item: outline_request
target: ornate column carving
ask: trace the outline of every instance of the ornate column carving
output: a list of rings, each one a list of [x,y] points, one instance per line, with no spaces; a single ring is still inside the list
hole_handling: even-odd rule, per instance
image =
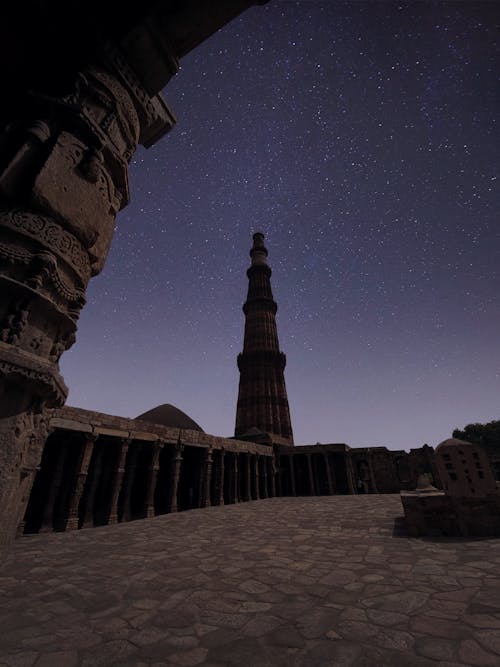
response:
[[[177,512],[177,505],[178,487],[182,457],[183,447],[180,443],[175,446],[175,452],[172,460],[171,469],[170,499],[169,506],[169,512]]]
[[[148,518],[154,517],[155,513],[154,500],[159,467],[160,452],[165,444],[159,440],[152,444],[152,451],[151,462],[148,470],[146,516]]]
[[[73,530],[78,528],[79,519],[78,514],[79,506],[83,493],[86,482],[94,444],[97,439],[97,434],[83,434],[84,441],[83,441],[77,465],[74,483],[69,498],[67,515],[63,525],[64,530]]]
[[[68,392],[59,369],[60,355],[74,343],[80,310],[86,302],[85,291],[90,278],[101,271],[111,242],[117,212],[128,203],[128,163],[137,145],[141,131],[140,108],[147,99],[140,101],[140,89],[133,90],[132,80],[126,84],[111,57],[102,57],[75,74],[73,86],[60,93],[26,91],[23,96],[4,105],[0,126],[0,438],[7,443],[0,448],[0,468],[13,471],[0,477],[0,499],[7,515],[25,509],[3,504],[6,499],[30,494],[15,493],[16,479],[15,462],[26,457],[24,446],[31,446],[12,436],[11,417],[33,424],[46,407],[62,406]],[[39,464],[44,439],[42,430],[36,439],[39,443],[36,455],[31,447],[35,467]],[[8,535],[0,527],[0,538],[7,548]],[[43,526],[48,530],[49,523],[47,518]]]
[[[121,491],[124,477],[127,454],[130,445],[132,441],[129,439],[121,439],[120,448],[116,462],[115,468],[112,481],[112,488],[109,506],[108,524],[114,524],[118,522],[118,503],[120,491]]]
[[[53,531],[55,527],[55,518],[54,514],[56,501],[59,493],[65,472],[64,468],[69,454],[69,448],[66,443],[61,443],[54,466],[53,473],[50,479],[50,484],[45,502],[42,522],[39,531],[40,533]]]
[[[327,478],[327,480],[329,495],[333,495],[334,492],[333,487],[332,476],[330,467],[330,463],[328,453],[324,452],[323,454],[325,467]]]
[[[0,449],[0,468],[9,469],[24,455],[20,441],[11,437],[10,418],[15,416],[33,423],[44,408],[62,405],[68,393],[57,363],[62,353],[74,343],[79,313],[85,302],[85,290],[90,277],[101,271],[111,241],[116,213],[128,202],[127,164],[137,144],[140,124],[130,93],[112,72],[112,66],[96,63],[75,74],[74,86],[59,94],[26,92],[23,99],[9,100],[0,119],[0,433],[8,444]],[[5,487],[15,485],[15,473],[0,479],[0,497],[11,494]],[[38,448],[35,466],[39,463],[42,449]],[[15,508],[6,507],[7,514]]]
[[[7,15],[0,45],[0,53],[4,69],[4,93],[0,115],[0,471],[0,555],[8,549],[25,507],[46,434],[40,416],[46,408],[62,406],[68,393],[59,368],[59,356],[74,343],[80,309],[85,305],[87,282],[102,270],[114,231],[116,214],[129,202],[128,164],[139,142],[150,147],[173,126],[175,119],[159,92],[179,68],[177,60],[253,3],[248,0],[237,0],[208,8],[205,3],[146,3],[146,7],[122,4],[119,18],[103,5],[90,22],[80,2],[66,13],[47,0],[31,3],[21,20],[17,14]],[[73,26],[83,24],[85,39],[80,39]]]
[[[98,48],[95,37],[88,41],[89,54],[63,53],[63,48],[71,49],[69,40],[62,48],[54,42],[31,54],[33,69],[51,52],[59,50],[57,62],[66,61],[61,70],[40,67],[43,76],[30,78],[25,72],[18,75],[14,92],[7,91],[0,115],[0,444],[0,469],[7,471],[0,478],[0,502],[7,515],[25,511],[11,503],[29,495],[28,486],[34,475],[24,478],[22,491],[15,488],[18,483],[17,462],[29,456],[37,467],[40,461],[44,436],[43,428],[35,438],[39,443],[35,452],[34,441],[13,437],[12,418],[28,425],[40,424],[38,417],[46,408],[61,406],[68,392],[59,369],[59,358],[75,341],[79,313],[86,300],[85,295],[88,281],[102,270],[114,231],[116,213],[129,201],[128,164],[139,142],[151,143],[175,123],[172,114],[156,95],[147,91],[116,44],[102,42]],[[6,519],[0,518],[0,552],[8,547],[13,534],[4,527]],[[27,42],[23,48],[25,53],[34,47]],[[76,62],[86,62],[77,72]]]
[[[10,468],[0,466],[0,507],[4,513],[0,525],[0,561],[6,552],[15,533],[22,534],[24,530],[24,515],[35,476],[39,468],[40,453],[50,432],[49,422],[46,416],[42,414],[23,415],[3,420],[7,431],[3,433],[0,427],[0,462],[7,459],[2,459],[2,449],[12,446],[19,456]],[[2,394],[0,389],[0,402],[2,399]],[[13,509],[11,513],[7,512],[9,508]]]
[[[312,496],[316,495],[316,492],[314,476],[312,466],[311,454],[307,454],[308,473],[309,479],[310,493]]]

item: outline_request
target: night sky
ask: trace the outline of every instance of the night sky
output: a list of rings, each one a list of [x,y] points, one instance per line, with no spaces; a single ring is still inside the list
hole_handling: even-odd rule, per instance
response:
[[[500,419],[499,190],[498,186],[500,85],[499,5],[493,2],[275,2],[251,9],[188,55],[164,94],[179,121],[174,130],[150,150],[138,149],[130,171],[132,202],[119,216],[114,241],[104,272],[91,283],[75,346],[64,356],[60,367],[70,388],[69,404],[131,418],[161,403],[176,404],[211,434],[233,435],[238,384],[236,353],[241,352],[251,233],[263,230],[269,253],[281,348],[287,355],[286,381],[296,444],[344,442],[352,446],[385,445],[393,450],[437,443],[468,422]]]

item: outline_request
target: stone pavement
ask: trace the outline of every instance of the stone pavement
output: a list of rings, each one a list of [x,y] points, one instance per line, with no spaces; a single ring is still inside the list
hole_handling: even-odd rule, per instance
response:
[[[68,533],[29,536],[18,539],[14,558],[0,573],[0,665],[49,667],[102,666],[304,667],[325,666],[387,667],[472,665],[483,667],[500,667],[500,539],[481,540],[419,539],[406,537],[397,518],[403,515],[399,496],[373,495],[308,498],[279,498],[160,516],[152,519]]]

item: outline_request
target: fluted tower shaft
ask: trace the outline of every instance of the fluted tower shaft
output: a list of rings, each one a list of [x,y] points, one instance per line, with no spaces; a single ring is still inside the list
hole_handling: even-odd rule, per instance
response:
[[[264,235],[256,232],[253,236],[253,246],[250,252],[251,265],[247,271],[249,281],[247,299],[243,307],[245,318],[245,326],[243,351],[237,358],[240,377],[236,419],[235,436],[242,436],[253,427],[265,432],[277,435],[293,444],[293,437],[284,374],[286,355],[280,351],[275,317],[277,310],[277,305],[273,298],[270,280],[272,272],[267,263],[268,252],[264,245]]]

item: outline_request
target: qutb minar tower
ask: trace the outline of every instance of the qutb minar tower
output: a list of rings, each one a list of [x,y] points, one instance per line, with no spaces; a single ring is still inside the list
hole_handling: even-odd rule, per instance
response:
[[[276,436],[293,446],[293,437],[284,374],[286,355],[279,350],[279,346],[275,316],[277,311],[277,305],[273,298],[270,280],[272,272],[267,263],[268,252],[264,244],[264,235],[256,232],[253,236],[253,246],[250,252],[251,265],[247,271],[249,282],[247,299],[242,309],[245,315],[245,327],[243,352],[239,354],[237,360],[240,376],[235,433],[236,437],[245,435],[251,429],[255,429]]]

